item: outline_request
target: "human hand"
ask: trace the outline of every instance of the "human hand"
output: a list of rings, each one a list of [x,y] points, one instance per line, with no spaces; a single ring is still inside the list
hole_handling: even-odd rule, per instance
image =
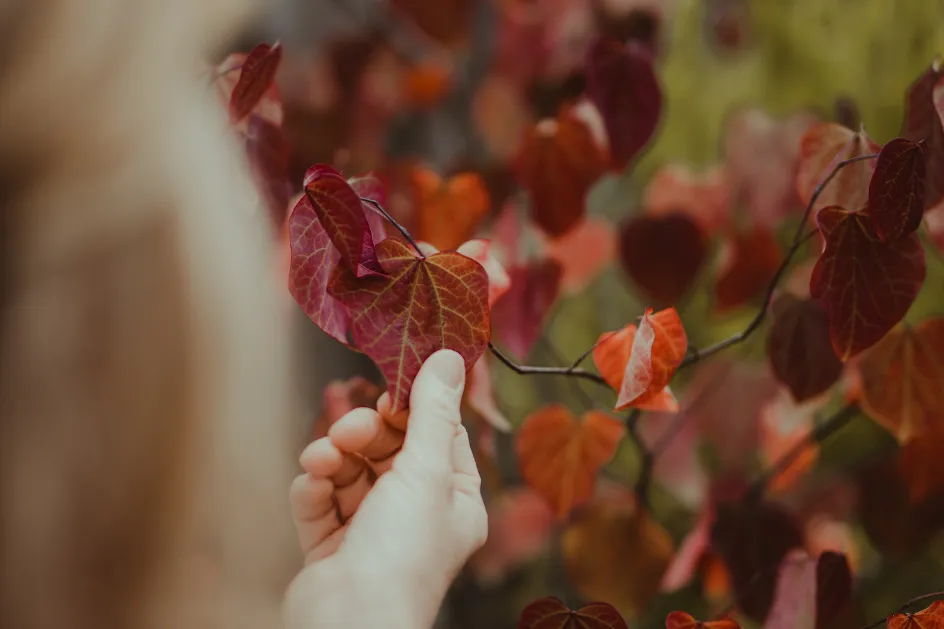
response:
[[[299,458],[305,473],[296,478],[291,489],[291,505],[306,564],[290,587],[286,602],[287,622],[292,629],[384,626],[395,629],[424,629],[431,627],[448,587],[469,556],[485,542],[488,522],[480,491],[480,478],[465,429],[460,422],[460,405],[465,379],[464,363],[457,353],[446,350],[435,353],[425,362],[412,387],[407,429],[405,413],[391,414],[389,398],[385,393],[378,402],[378,411],[360,407],[343,416],[330,428],[328,436],[311,443]],[[379,476],[372,485],[369,469]]]

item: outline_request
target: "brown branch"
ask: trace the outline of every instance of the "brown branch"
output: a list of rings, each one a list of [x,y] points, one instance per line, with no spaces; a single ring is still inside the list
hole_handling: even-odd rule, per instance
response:
[[[631,409],[626,421],[628,434],[638,449],[641,457],[638,477],[634,486],[634,491],[641,507],[648,509],[650,505],[649,492],[654,464],[653,452],[648,447],[639,433],[638,425],[641,414],[640,409]]]
[[[489,349],[500,361],[517,374],[522,375],[555,375],[582,378],[610,388],[603,377],[595,373],[587,371],[583,369],[576,369],[569,367],[557,367],[535,366],[520,365],[503,353],[490,341],[489,344]]]
[[[887,616],[875,621],[872,623],[862,628],[863,629],[874,629],[887,622],[890,617],[899,614],[904,613],[907,608],[917,603],[932,599],[944,599],[944,590],[925,594],[913,598],[904,603],[896,610]]]
[[[814,444],[821,444],[827,439],[843,427],[860,412],[860,408],[855,402],[844,407],[812,429],[805,438],[774,462],[763,472],[758,476],[748,489],[745,497],[749,500],[757,500],[763,495],[770,483],[788,468],[803,452],[807,448]]]
[[[843,167],[856,162],[876,158],[877,154],[860,156],[844,160],[838,163],[829,174],[814,190],[793,238],[791,245],[769,284],[766,291],[761,308],[745,329],[729,337],[702,350],[694,349],[683,359],[678,368],[683,369],[696,363],[702,359],[710,356],[747,339],[760,327],[767,315],[775,291],[801,246],[807,240],[803,236],[804,229],[814,206],[822,192]]]
[[[382,206],[380,203],[373,199],[363,197],[359,197],[362,202],[368,204],[380,213],[390,224],[394,226],[407,241],[416,251],[421,259],[425,259],[425,255],[420,248],[418,244],[406,228],[392,217]]]

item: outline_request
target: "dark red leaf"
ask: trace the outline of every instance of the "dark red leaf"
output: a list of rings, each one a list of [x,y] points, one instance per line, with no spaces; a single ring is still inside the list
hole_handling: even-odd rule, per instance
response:
[[[845,554],[829,551],[820,554],[816,562],[816,629],[826,629],[837,615],[841,613],[851,601],[852,593],[852,573]]]
[[[773,372],[779,381],[788,387],[795,401],[802,402],[813,398],[826,391],[839,379],[843,366],[831,348],[827,313],[818,302],[810,299],[799,299],[789,294],[782,294],[772,305],[773,324],[767,342],[767,353]]]
[[[718,312],[723,313],[743,305],[767,287],[780,265],[780,248],[771,230],[763,225],[758,225],[751,229],[737,229],[730,233],[715,286],[715,306]]]
[[[289,290],[308,317],[326,333],[342,343],[347,343],[347,333],[349,322],[348,314],[343,305],[327,293],[328,283],[341,258],[320,221],[307,195],[302,195],[289,216],[288,223],[290,253]]]
[[[407,407],[413,381],[424,361],[438,349],[451,349],[462,355],[468,372],[485,351],[490,337],[488,297],[489,283],[485,269],[472,259],[455,252],[441,252],[421,259],[405,242],[389,237],[377,246],[377,258],[388,274],[384,276],[370,275],[359,277],[349,268],[339,264],[329,284],[328,293],[343,304],[351,315],[351,334],[355,345],[372,359],[386,378],[393,412]]]
[[[358,277],[369,275],[382,275],[384,270],[378,261],[374,248],[374,241],[364,208],[359,196],[341,174],[329,166],[319,164],[311,167],[305,174],[304,183],[305,194],[325,231],[338,252],[343,263]]]
[[[372,172],[367,174],[349,179],[348,183],[358,196],[375,201],[382,207],[386,209],[388,195],[386,186],[380,178]],[[371,233],[372,241],[376,245],[387,237],[387,221],[373,204],[362,200],[362,205]]]
[[[926,144],[925,191],[924,197],[925,209],[929,209],[944,199],[944,120],[944,73],[937,58],[908,89],[906,95],[906,111],[900,135],[905,139],[916,143],[922,141]]]
[[[495,335],[511,354],[520,359],[525,359],[541,334],[543,323],[559,293],[563,270],[560,264],[553,260],[545,260],[511,268],[508,273],[511,279],[511,287],[494,305],[492,313]]]
[[[663,307],[677,303],[691,287],[705,257],[707,245],[702,231],[689,216],[680,214],[662,216],[642,216],[634,218],[621,227],[619,253],[624,270],[657,307]]]
[[[730,573],[739,607],[745,615],[761,623],[766,618],[773,602],[777,576],[777,568],[790,550],[802,547],[804,541],[802,532],[795,520],[779,507],[769,503],[738,502],[719,506],[711,535],[713,549],[719,553]]]
[[[890,141],[881,149],[869,187],[868,206],[877,235],[884,241],[892,241],[916,231],[921,223],[924,212],[926,154],[924,142],[914,143],[901,137]]]
[[[250,115],[245,139],[247,154],[261,192],[276,225],[281,226],[284,222],[286,209],[292,194],[292,186],[289,176],[290,147],[282,129],[260,116]]]
[[[548,597],[534,601],[522,611],[516,629],[628,629],[628,626],[613,606],[602,602],[593,602],[575,611],[570,609],[559,599],[555,597]]]
[[[915,233],[893,242],[883,243],[876,234],[870,216],[863,212],[850,212],[832,205],[819,211],[816,220],[825,239],[825,247],[814,268],[810,284],[811,295],[822,303],[828,315],[832,346],[840,360],[845,361],[876,343],[904,317],[918,293],[925,278],[925,262],[923,246]]]
[[[257,45],[249,54],[243,63],[239,78],[230,97],[229,106],[230,121],[235,124],[251,112],[271,85],[282,58],[282,48],[280,43],[276,42],[273,46],[265,43]]]
[[[599,110],[604,120],[608,138],[613,167],[620,170],[626,167],[651,138],[660,118],[662,106],[661,90],[653,69],[653,61],[650,51],[643,45],[633,42],[624,45],[613,39],[601,37],[591,46],[587,61],[587,93]]]
[[[763,629],[826,629],[830,621],[849,604],[851,596],[852,577],[845,556],[834,552],[824,552],[817,558],[811,557],[803,550],[790,551],[779,566],[773,604]]]
[[[535,223],[549,235],[555,237],[563,235],[578,223],[586,212],[585,197],[592,184],[606,171],[607,155],[594,138],[590,127],[573,107],[564,107],[555,119],[543,119],[535,125],[525,140],[516,163],[516,169],[522,185],[529,193],[531,214]]]

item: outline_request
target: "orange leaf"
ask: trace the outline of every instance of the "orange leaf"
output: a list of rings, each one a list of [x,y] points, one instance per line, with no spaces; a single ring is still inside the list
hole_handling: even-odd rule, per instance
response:
[[[541,408],[527,417],[516,435],[516,451],[523,479],[552,505],[558,517],[565,517],[574,506],[589,499],[592,495],[598,470],[614,456],[619,442],[626,433],[622,423],[602,412],[592,411],[585,413],[579,421],[563,406],[555,404]]]
[[[894,614],[887,619],[887,629],[944,629],[944,601],[935,601],[929,607],[916,613],[904,613]]]
[[[464,173],[458,174],[444,181],[438,174],[426,168],[418,167],[413,172],[413,183],[417,204],[417,238],[426,241],[443,251],[454,250],[473,236],[480,221],[489,213],[489,196],[482,178],[476,173]]]
[[[740,629],[740,625],[735,620],[726,618],[712,621],[697,621],[690,614],[679,611],[673,611],[668,614],[665,621],[666,629]]]
[[[613,606],[603,602],[593,602],[575,611],[570,609],[559,599],[555,597],[547,597],[535,601],[528,605],[522,612],[517,625],[517,629],[627,629],[627,624]]]
[[[944,450],[944,433],[940,429],[913,439],[904,444],[901,448],[898,455],[898,472],[909,488],[909,498],[913,503],[917,503],[938,492],[944,488],[944,456],[940,456]],[[939,420],[944,419],[939,416]]]
[[[637,615],[658,592],[661,579],[669,564],[674,551],[672,539],[665,529],[636,504],[630,493],[613,496],[600,496],[574,514],[574,518],[561,535],[560,546],[564,567],[571,582],[584,599],[609,601],[625,616]]]
[[[677,411],[679,407],[677,402],[667,386],[687,349],[687,337],[675,308],[669,308],[654,314],[650,308],[644,313],[638,329],[632,323],[617,332],[604,333],[598,340],[593,353],[594,361],[605,380],[619,392],[616,410],[634,407],[646,410]]]
[[[446,64],[433,61],[425,61],[409,68],[404,79],[404,91],[408,103],[419,108],[431,108],[440,102],[451,87],[451,68]]]
[[[924,321],[914,328],[899,326],[861,357],[857,366],[862,378],[862,406],[873,419],[892,433],[903,443],[935,429],[934,423],[941,423],[944,410],[944,316]]]
[[[823,404],[817,400],[804,404],[798,404],[785,392],[781,391],[779,395],[768,402],[762,409],[759,422],[761,449],[768,464],[772,464],[800,444],[806,444],[790,462],[771,482],[769,488],[771,493],[782,492],[794,486],[799,479],[812,468],[819,454],[819,446],[807,439],[812,427],[813,413]]]
[[[808,204],[816,187],[825,179],[840,161],[861,156],[878,153],[881,148],[863,131],[855,132],[837,123],[827,122],[811,126],[801,139],[798,171],[796,181],[797,192],[803,205]],[[832,205],[839,205],[850,210],[861,210],[868,201],[869,184],[875,168],[875,160],[864,160],[849,165],[840,170],[818,197],[811,216],[820,209]]]

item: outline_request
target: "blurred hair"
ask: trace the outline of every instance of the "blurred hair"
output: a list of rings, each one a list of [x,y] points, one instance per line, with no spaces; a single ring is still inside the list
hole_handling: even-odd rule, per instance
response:
[[[240,26],[250,8],[246,0],[11,0],[0,4],[0,341],[0,624],[18,629],[209,628],[276,627],[282,592],[297,564],[286,498],[291,469],[288,328],[267,225],[239,148],[227,132],[225,117],[200,71],[199,60]]]

